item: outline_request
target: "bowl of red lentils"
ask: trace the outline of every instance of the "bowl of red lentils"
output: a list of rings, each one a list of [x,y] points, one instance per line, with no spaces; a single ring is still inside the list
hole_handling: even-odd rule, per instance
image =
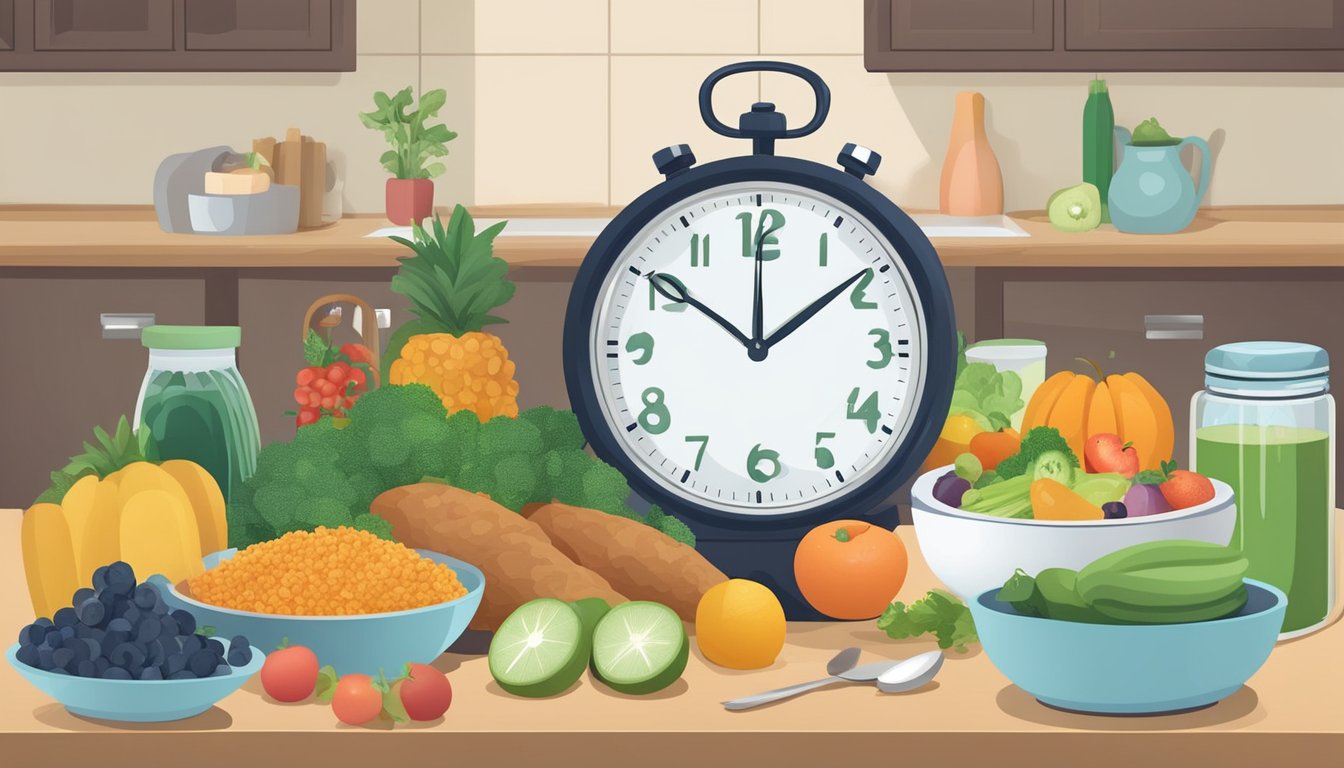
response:
[[[170,608],[185,608],[197,617],[198,625],[211,627],[220,636],[244,635],[266,652],[286,643],[310,648],[323,665],[332,665],[338,673],[391,674],[409,662],[430,664],[461,636],[478,609],[484,589],[484,576],[478,568],[444,554],[410,548],[357,529],[320,527],[313,531],[295,531],[241,550],[228,549],[204,557],[205,573],[173,586],[161,576],[153,576]]]

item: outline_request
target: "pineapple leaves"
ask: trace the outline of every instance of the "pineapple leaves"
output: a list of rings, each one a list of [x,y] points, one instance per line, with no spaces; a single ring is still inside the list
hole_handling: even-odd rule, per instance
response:
[[[94,442],[83,442],[83,453],[70,458],[65,467],[51,474],[51,486],[38,498],[39,502],[49,501],[58,504],[68,489],[81,477],[91,475],[103,478],[130,464],[141,461],[157,461],[159,457],[157,446],[147,426],[142,425],[139,430],[132,431],[129,421],[123,414],[111,435],[100,426],[94,428]]]
[[[507,223],[502,221],[476,233],[474,221],[465,207],[457,205],[446,226],[437,214],[428,227],[417,225],[413,228],[413,241],[398,236],[391,239],[413,250],[415,255],[400,258],[401,267],[391,284],[392,290],[407,297],[412,303],[411,311],[424,324],[418,333],[443,332],[458,336],[481,329],[485,325],[508,322],[490,312],[512,299],[517,286],[507,278],[508,263],[493,255],[493,242]],[[384,359],[396,359],[391,349]]]

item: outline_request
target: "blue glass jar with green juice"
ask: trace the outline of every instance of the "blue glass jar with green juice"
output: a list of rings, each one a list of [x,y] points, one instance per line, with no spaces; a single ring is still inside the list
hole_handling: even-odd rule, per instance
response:
[[[1248,577],[1265,581],[1283,590],[1289,597],[1281,639],[1307,634],[1324,625],[1334,605],[1335,409],[1329,390],[1329,360],[1325,349],[1304,343],[1257,341],[1223,345],[1210,350],[1205,359],[1206,388],[1192,400],[1192,464],[1199,473],[1227,482],[1236,493],[1237,521],[1231,545],[1242,549],[1250,563]]]
[[[236,352],[242,336],[238,326],[179,326],[155,325],[142,331],[142,344],[149,349],[149,366],[137,401],[136,423],[146,425],[155,439],[161,460],[184,459],[198,463],[214,477],[227,501],[238,486],[254,474],[260,440],[256,413],[246,386],[236,366]]]

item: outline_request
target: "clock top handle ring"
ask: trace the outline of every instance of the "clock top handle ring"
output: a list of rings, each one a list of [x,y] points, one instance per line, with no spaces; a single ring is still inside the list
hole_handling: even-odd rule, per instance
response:
[[[715,70],[703,82],[699,92],[699,105],[702,119],[713,132],[732,138],[750,138],[753,143],[753,153],[759,155],[773,155],[775,140],[799,138],[814,133],[824,122],[830,109],[830,90],[818,74],[808,69],[792,63],[775,61],[748,61],[730,64]],[[779,72],[795,76],[807,82],[813,91],[815,102],[814,114],[809,122],[800,128],[788,129],[786,114],[776,111],[774,103],[758,102],[753,104],[750,111],[740,115],[738,128],[729,127],[715,116],[712,103],[712,93],[718,82],[731,75],[749,72]]]

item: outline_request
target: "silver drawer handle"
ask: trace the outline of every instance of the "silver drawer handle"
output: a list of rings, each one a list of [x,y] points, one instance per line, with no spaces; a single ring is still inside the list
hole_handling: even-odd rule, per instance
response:
[[[1202,340],[1204,336],[1204,315],[1145,315],[1145,335],[1147,340]]]
[[[140,340],[143,329],[155,324],[155,313],[100,313],[100,326],[103,339],[134,340]]]

